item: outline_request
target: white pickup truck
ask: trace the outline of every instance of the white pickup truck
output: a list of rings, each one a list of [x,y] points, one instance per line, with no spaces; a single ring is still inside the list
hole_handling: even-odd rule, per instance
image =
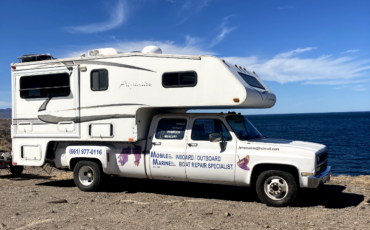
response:
[[[183,181],[233,185],[237,186],[254,187],[261,201],[270,206],[287,206],[295,200],[299,188],[316,188],[319,184],[330,180],[331,167],[327,165],[327,149],[325,145],[300,141],[266,138],[243,116],[234,112],[224,114],[171,114],[155,115],[152,120],[146,140],[130,143],[117,142],[96,144],[65,142],[58,142],[55,147],[55,153],[53,160],[57,168],[73,170],[75,184],[83,191],[93,191],[99,188],[107,175],[116,175],[122,177]]]

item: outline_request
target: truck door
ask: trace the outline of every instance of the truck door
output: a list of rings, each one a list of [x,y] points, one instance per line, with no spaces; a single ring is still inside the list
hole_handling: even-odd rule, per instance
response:
[[[186,180],[185,166],[186,140],[186,129],[189,119],[190,118],[183,116],[185,117],[175,117],[177,118],[163,117],[159,118],[154,130],[151,131],[152,135],[152,142],[149,141],[147,150],[148,148],[150,151],[149,162],[150,172],[153,179],[180,180]],[[149,147],[149,142],[152,144]]]
[[[235,159],[236,151],[236,141],[231,135],[225,126],[225,122],[218,118],[197,117],[192,118],[191,125],[191,132],[188,138],[188,145],[186,153],[187,160],[186,161],[186,173],[189,181],[210,182],[214,182],[226,184],[234,184]],[[223,138],[223,142],[226,143],[226,148],[222,150],[219,142],[210,142],[209,137],[210,133],[219,133]]]

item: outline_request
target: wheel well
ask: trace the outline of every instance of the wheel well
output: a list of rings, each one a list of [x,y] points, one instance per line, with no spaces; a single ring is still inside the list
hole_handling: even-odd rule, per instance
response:
[[[272,164],[259,164],[254,167],[252,173],[251,181],[250,185],[254,187],[258,177],[263,171],[274,170],[278,170],[287,172],[292,174],[294,177],[298,186],[299,186],[299,173],[296,167],[290,165]]]
[[[72,158],[70,161],[70,168],[73,172],[74,168],[78,162],[83,160],[86,161],[91,161],[97,163],[102,169],[102,164],[100,160],[99,159],[89,158]]]

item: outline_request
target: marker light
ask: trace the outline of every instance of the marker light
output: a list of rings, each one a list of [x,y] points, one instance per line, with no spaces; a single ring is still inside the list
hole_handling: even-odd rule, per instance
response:
[[[252,72],[255,74],[255,71]]]
[[[86,72],[87,71],[87,67],[86,66],[83,66],[79,67],[79,68],[81,72]]]
[[[313,173],[303,172],[300,174],[303,176],[313,176]]]
[[[129,138],[129,141],[134,141],[134,139],[133,138]]]
[[[222,60],[225,64],[225,60],[223,59]]]
[[[243,69],[241,68],[243,67],[239,66],[240,69]]]
[[[16,68],[16,66],[11,66],[11,68],[15,70]]]
[[[234,103],[235,102],[239,102],[239,98],[233,98]]]
[[[236,65],[235,63],[235,67],[239,67]]]
[[[244,68],[242,69],[246,70],[246,68]]]
[[[13,162],[13,165],[17,165],[17,162]]]

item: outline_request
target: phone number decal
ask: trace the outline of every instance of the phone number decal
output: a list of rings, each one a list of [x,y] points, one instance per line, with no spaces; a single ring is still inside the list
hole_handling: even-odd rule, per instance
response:
[[[100,149],[76,149],[70,148],[69,150],[69,154],[86,155],[102,155],[102,150]]]

